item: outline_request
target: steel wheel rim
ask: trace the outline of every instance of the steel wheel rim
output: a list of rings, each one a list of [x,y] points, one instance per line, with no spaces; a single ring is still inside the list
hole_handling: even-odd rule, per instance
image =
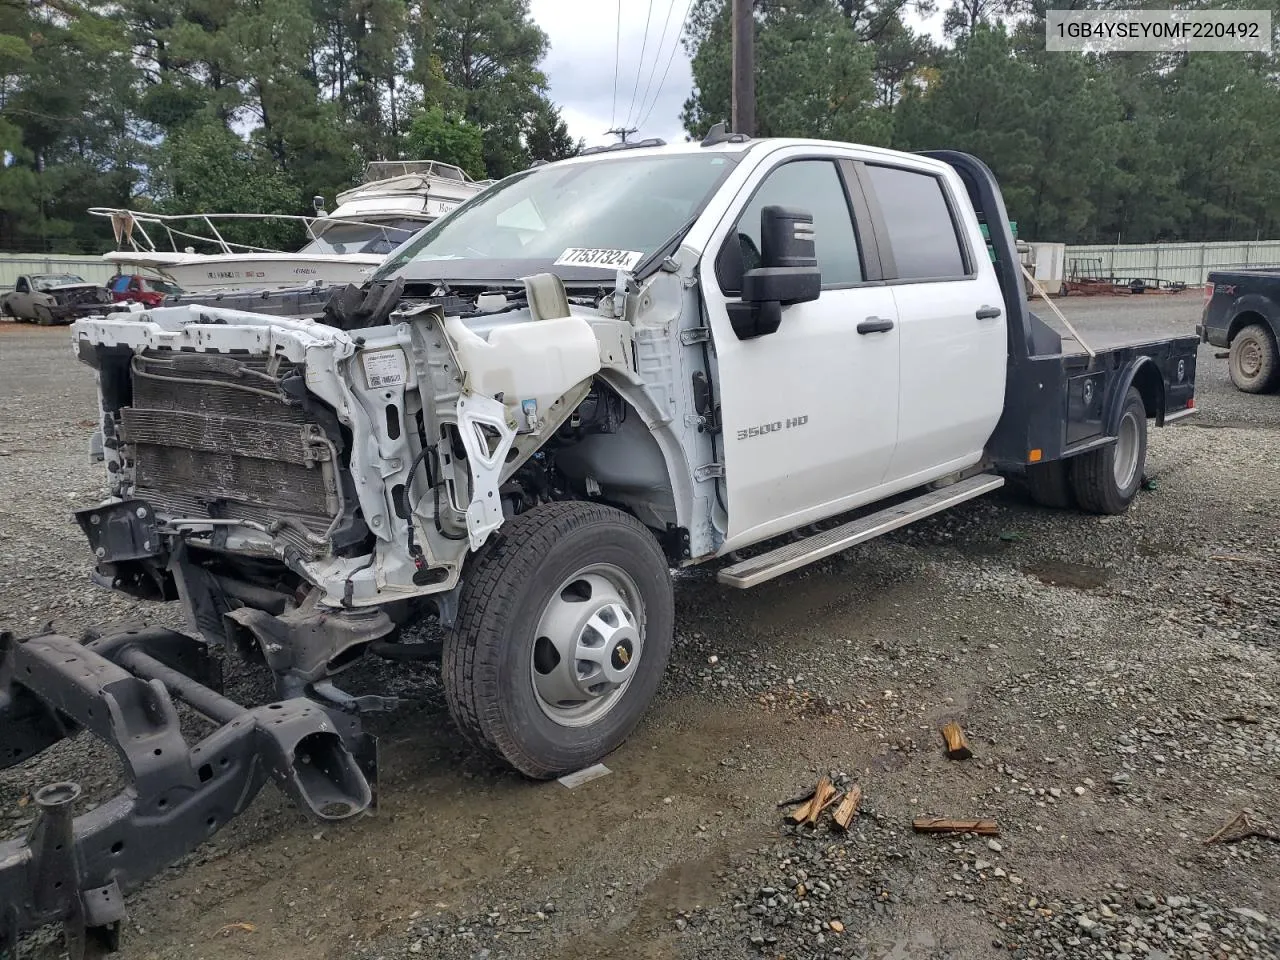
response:
[[[1242,373],[1248,378],[1252,379],[1259,374],[1262,363],[1260,346],[1253,338],[1243,340],[1239,353],[1239,366]]]
[[[1127,490],[1132,483],[1138,468],[1139,434],[1137,419],[1132,412],[1127,412],[1122,418],[1115,448],[1114,463],[1114,473],[1116,484],[1121,491]]]
[[[633,577],[613,564],[591,564],[568,576],[551,595],[537,622],[530,659],[530,677],[535,698],[545,717],[564,727],[583,727],[595,723],[617,705],[634,679],[644,652],[644,603]]]

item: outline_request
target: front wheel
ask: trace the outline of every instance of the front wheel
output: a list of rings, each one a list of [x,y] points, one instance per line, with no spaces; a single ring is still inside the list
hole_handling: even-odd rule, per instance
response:
[[[1229,372],[1232,382],[1240,391],[1250,393],[1266,393],[1274,388],[1280,375],[1280,359],[1277,355],[1277,345],[1270,331],[1259,323],[1241,329],[1232,340],[1229,349]]]
[[[1107,446],[1073,458],[1070,462],[1071,486],[1080,507],[1089,512],[1100,514],[1120,514],[1126,510],[1136,495],[1144,479],[1147,444],[1147,415],[1144,402],[1137,389],[1130,387],[1126,395],[1119,423],[1116,442]]]
[[[618,747],[633,730],[659,687],[673,643],[674,599],[668,563],[653,535],[637,520],[617,509],[593,503],[567,502],[547,505],[508,520],[479,553],[465,575],[457,622],[445,642],[443,668],[447,703],[456,725],[468,738],[529,777],[547,780],[591,765]]]

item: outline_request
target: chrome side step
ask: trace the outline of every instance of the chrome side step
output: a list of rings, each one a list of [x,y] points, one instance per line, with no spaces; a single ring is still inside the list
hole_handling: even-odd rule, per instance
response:
[[[838,527],[778,547],[765,553],[719,570],[718,581],[726,585],[743,589],[752,587],[939,512],[1002,487],[1005,478],[992,474],[979,474],[869,515],[853,520]]]

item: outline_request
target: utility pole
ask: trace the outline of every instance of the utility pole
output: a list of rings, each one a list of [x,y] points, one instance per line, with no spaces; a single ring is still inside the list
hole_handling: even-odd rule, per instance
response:
[[[755,131],[755,105],[753,41],[754,37],[753,0],[732,0],[732,81],[731,124],[733,132],[753,136]]]
[[[638,132],[638,128],[634,127],[628,128],[615,127],[605,131],[605,133],[615,135],[620,138],[620,142],[627,143],[627,137],[632,134]]]

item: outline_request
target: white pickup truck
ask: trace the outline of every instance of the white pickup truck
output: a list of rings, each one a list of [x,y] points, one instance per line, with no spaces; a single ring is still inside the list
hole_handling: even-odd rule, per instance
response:
[[[603,758],[629,735],[659,686],[673,641],[672,567],[718,560],[723,583],[746,588],[1019,479],[1043,503],[1111,514],[1126,509],[1143,481],[1148,421],[1164,424],[1194,411],[1195,336],[1091,350],[1029,315],[1003,200],[987,167],[963,153],[916,155],[832,142],[748,139],[716,130],[702,143],[599,151],[511,176],[438,221],[394,252],[368,286],[334,298],[324,323],[188,304],[75,323],[78,356],[97,371],[111,500],[78,512],[104,587],[185,606],[190,631],[106,632],[85,645],[61,636],[0,638],[0,764],[21,762],[80,725],[116,744],[135,779],[132,798],[74,820],[76,883],[32,901],[17,895],[25,877],[60,862],[52,844],[0,850],[0,901],[18,896],[16,927],[83,914],[84,891],[133,886],[238,814],[269,772],[308,810],[332,820],[354,815],[370,804],[368,747],[356,715],[391,703],[340,688],[340,673],[363,654],[398,659],[426,652],[398,629],[430,605],[447,631],[442,660],[448,703],[460,732],[533,778],[553,778]],[[248,709],[211,690],[215,648],[261,659],[276,678],[278,702]],[[220,725],[206,742],[189,747],[178,729],[173,697]],[[47,822],[66,820],[67,791],[41,799]],[[105,907],[82,923],[99,933],[120,919]]]

